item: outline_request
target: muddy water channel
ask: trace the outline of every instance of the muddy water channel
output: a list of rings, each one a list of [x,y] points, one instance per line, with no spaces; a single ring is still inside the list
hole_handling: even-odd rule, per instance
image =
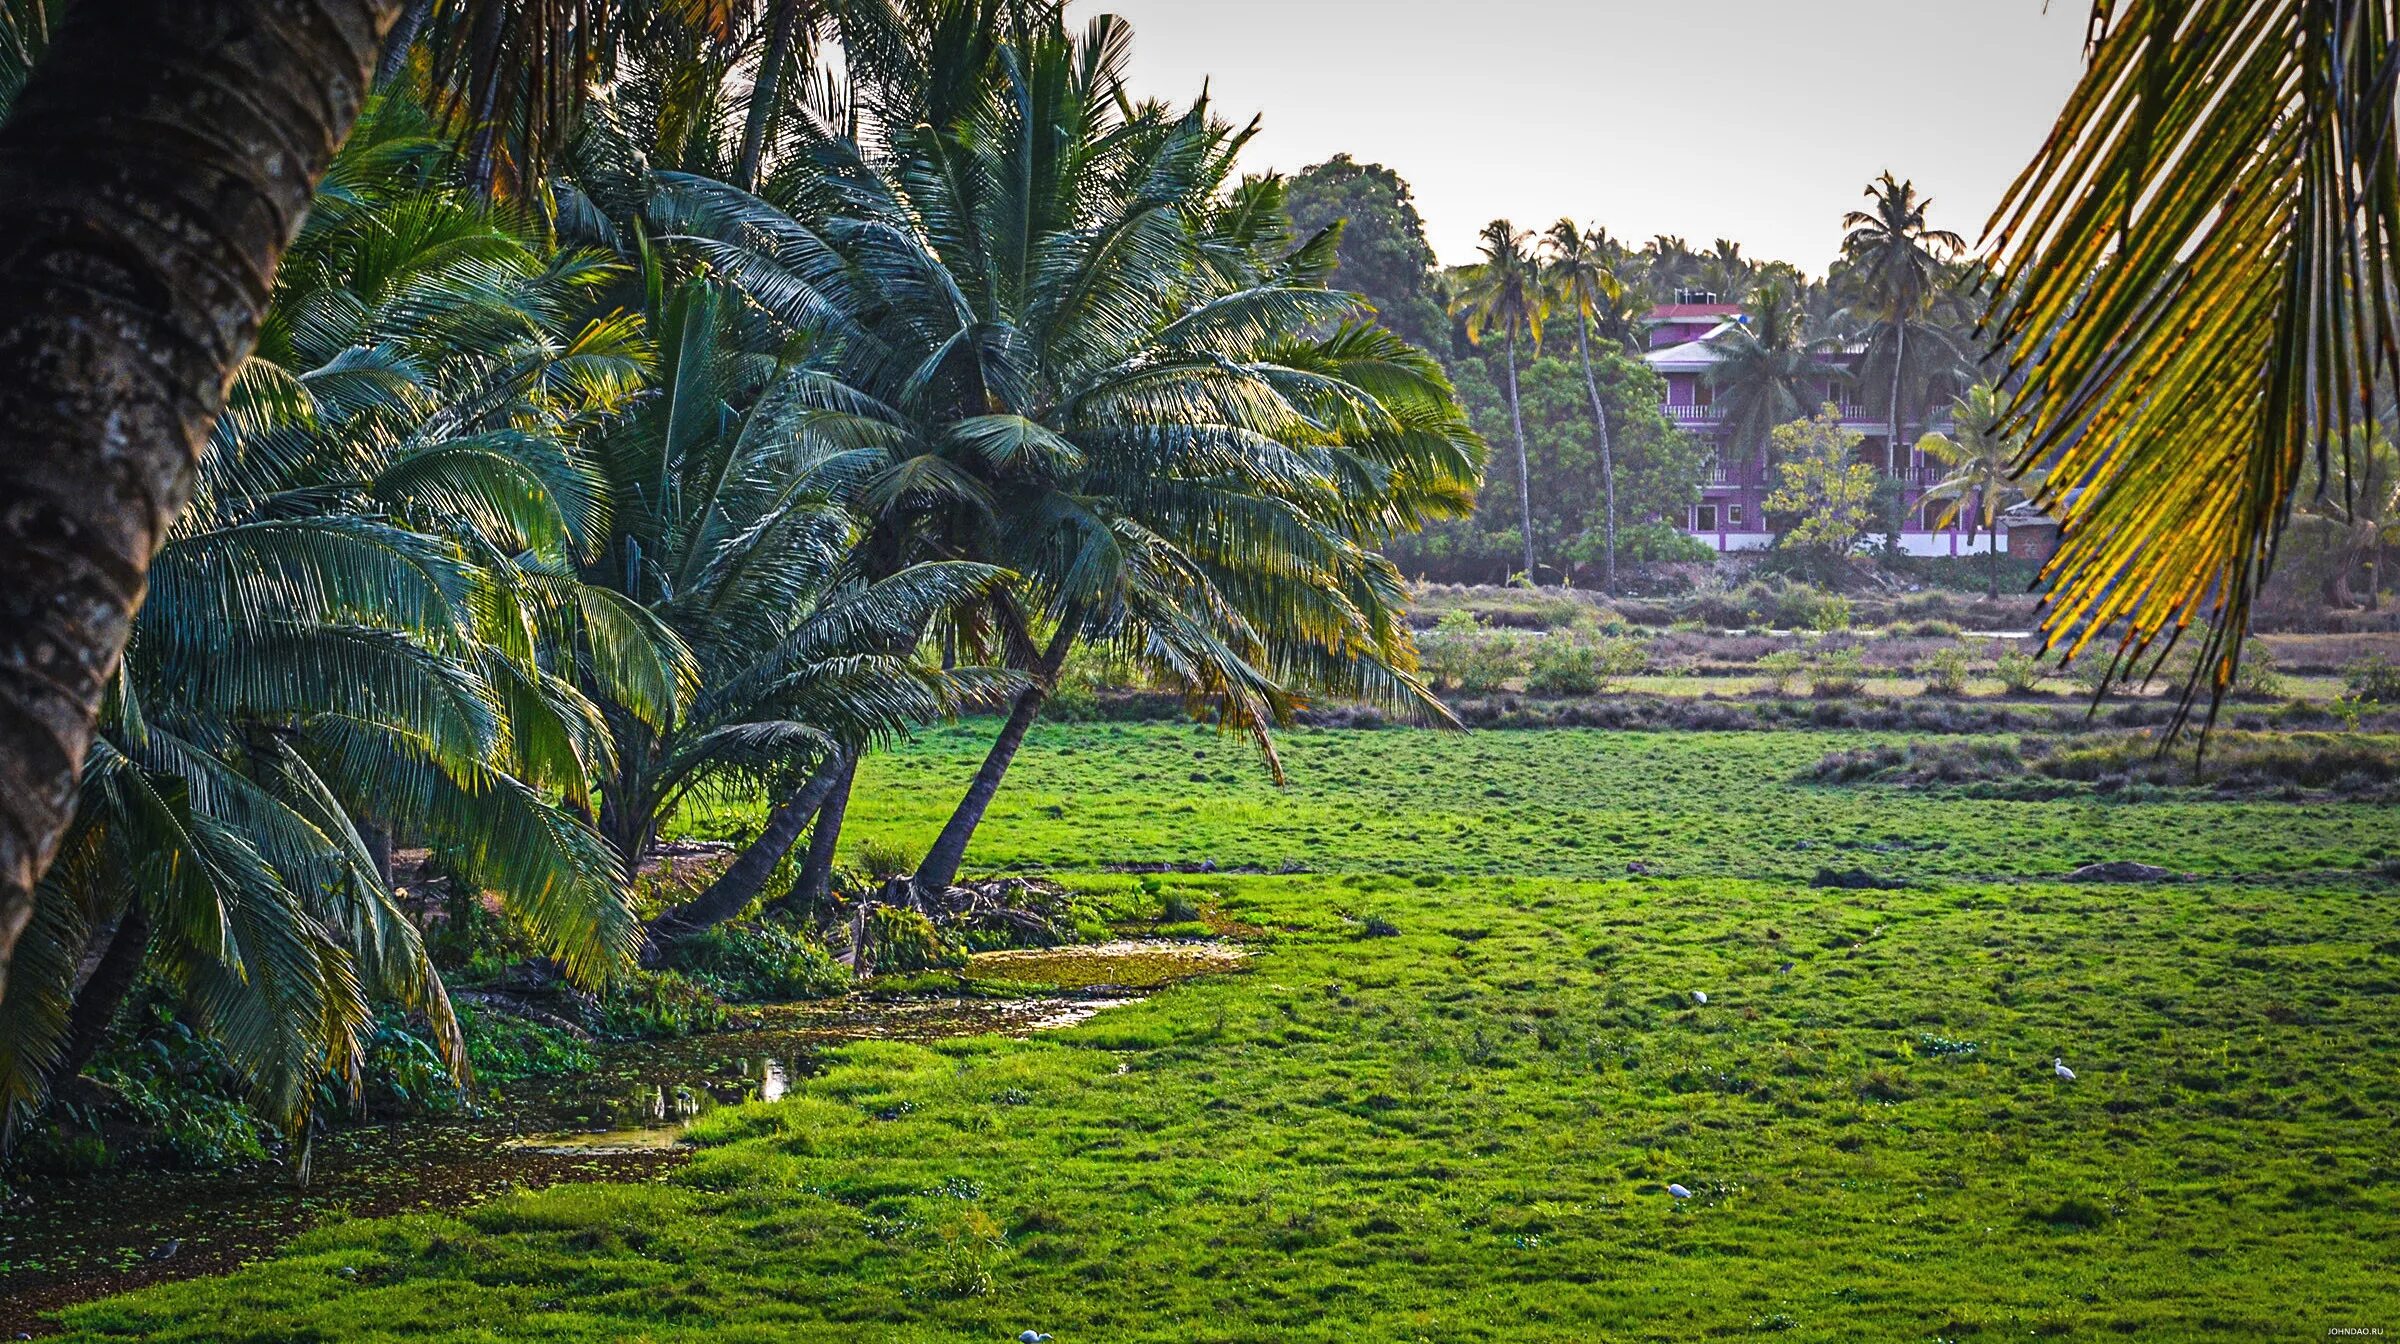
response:
[[[977,955],[962,976],[968,996],[846,999],[749,1007],[739,1028],[681,1039],[599,1044],[595,1068],[578,1076],[523,1084],[509,1096],[480,1099],[470,1114],[339,1128],[319,1139],[308,1186],[296,1186],[282,1168],[229,1172],[134,1171],[40,1182],[0,1214],[0,1340],[47,1334],[46,1312],[156,1281],[220,1272],[265,1255],[329,1215],[358,1217],[457,1208],[497,1194],[573,1181],[661,1180],[690,1151],[680,1143],[685,1124],[714,1106],[775,1098],[815,1070],[827,1048],[868,1038],[927,1041],[982,1034],[1022,1036],[1068,1027],[1185,978],[1237,968],[1243,953],[1225,943],[1124,942]]]

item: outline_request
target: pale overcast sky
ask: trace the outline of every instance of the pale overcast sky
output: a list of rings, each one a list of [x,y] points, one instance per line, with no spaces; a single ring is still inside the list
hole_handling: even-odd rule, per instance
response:
[[[1342,151],[1394,167],[1412,186],[1436,250],[1447,264],[1473,259],[1475,233],[1494,216],[1539,231],[1563,213],[1635,241],[1670,232],[1703,249],[1718,236],[1739,240],[1753,257],[1786,259],[1818,274],[1839,249],[1839,220],[1872,177],[1889,167],[1935,200],[1934,223],[1975,238],[2016,172],[2036,148],[2079,71],[2088,0],[1985,0],[1358,0],[1074,0],[1079,16],[1112,11],[1134,22],[1134,85],[1140,94],[1187,99],[1207,78],[1224,112],[1266,118],[1247,165],[1293,171]]]

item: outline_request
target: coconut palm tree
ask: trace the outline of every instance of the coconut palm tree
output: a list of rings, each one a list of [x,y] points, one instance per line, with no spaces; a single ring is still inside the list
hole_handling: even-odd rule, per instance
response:
[[[620,869],[602,840],[575,817],[610,762],[609,734],[582,682],[657,723],[675,714],[677,650],[633,612],[570,577],[604,507],[575,438],[626,404],[648,361],[637,323],[583,314],[608,267],[585,255],[544,256],[502,222],[422,180],[443,167],[438,147],[393,118],[372,120],[343,154],[285,263],[262,335],[200,457],[191,503],[169,532],[82,771],[76,817],[0,1006],[0,1100],[23,1109],[88,1060],[136,973],[146,966],[246,1074],[263,1111],[298,1133],[324,1084],[354,1090],[377,997],[424,1012],[452,1069],[464,1068],[445,996],[368,832],[423,838],[456,879],[496,893],[574,980],[596,985],[626,963],[636,933]],[[86,956],[101,969],[76,986]]]
[[[868,575],[945,557],[1000,565],[1016,579],[947,633],[1023,676],[994,747],[914,877],[920,892],[945,888],[1071,649],[1091,640],[1113,647],[1262,745],[1305,691],[1363,698],[1427,718],[1442,715],[1414,674],[1397,573],[1373,549],[1392,532],[1466,510],[1481,451],[1433,361],[1378,328],[1351,322],[1360,300],[1326,287],[1336,235],[1286,239],[1280,181],[1233,177],[1248,132],[1218,122],[1205,102],[1183,110],[1123,100],[1124,29],[1110,19],[1070,38],[1056,7],[1035,5],[1003,25],[959,6],[853,67],[857,122],[796,127],[823,176],[777,181],[770,200],[668,173],[656,211],[672,237],[791,330],[836,353],[810,404],[830,470],[854,471],[850,501],[873,521],[858,550]]]
[[[1572,309],[1576,315],[1578,350],[1597,436],[1603,489],[1604,584],[1613,593],[1617,580],[1617,508],[1612,443],[1591,354],[1590,337],[1595,315],[1616,308],[1626,291],[1613,269],[1621,249],[1599,228],[1583,232],[1571,219],[1561,218],[1543,238],[1552,290],[1549,302]]]
[[[1916,448],[1950,471],[1921,494],[1924,502],[1947,501],[1937,528],[1949,528],[1963,517],[1968,520],[1969,541],[1980,533],[1991,533],[1988,594],[1997,597],[2000,553],[1997,519],[2006,508],[2039,490],[2042,476],[2037,468],[2022,476],[2016,474],[2024,442],[2008,423],[2007,398],[1988,382],[1971,387],[1954,405],[1951,434],[1930,433],[1920,438]]]
[[[2212,709],[2232,682],[2252,604],[2269,573],[2294,499],[2324,462],[2366,444],[2365,430],[2389,394],[2379,377],[2400,353],[2400,312],[2391,303],[2400,202],[2388,73],[2400,51],[2400,15],[2388,0],[2349,4],[2130,1],[2093,7],[2089,67],[2054,129],[1992,221],[2000,284],[2012,301],[1995,319],[2030,460],[2050,471],[2040,499],[2065,522],[2060,548],[2044,572],[2052,593],[2043,628],[2075,653],[2104,636],[2116,640],[2112,672],[2121,672],[2195,624],[2207,631],[2182,707],[2188,713],[2205,687]]]
[[[1756,452],[1759,462],[1765,462],[1772,432],[1779,425],[1806,419],[1825,398],[1822,389],[1829,379],[1838,381],[1847,375],[1820,357],[1821,343],[1807,341],[1802,334],[1802,315],[1788,288],[1772,279],[1760,287],[1747,322],[1715,340],[1718,362],[1707,371],[1716,404],[1724,408],[1724,421],[1730,441]]]
[[[1954,232],[1930,229],[1926,220],[1931,201],[1918,197],[1912,182],[1897,181],[1888,170],[1865,190],[1873,209],[1848,213],[1844,218],[1843,256],[1857,267],[1871,324],[1870,367],[1889,372],[1882,381],[1889,424],[1886,441],[1886,475],[1896,472],[1908,391],[1928,364],[1926,344],[1937,337],[1925,319],[1943,274],[1945,259],[1965,249],[1965,240]],[[1946,362],[1956,363],[1960,356],[1953,347]],[[1920,345],[1912,363],[1911,336]]]
[[[1538,353],[1547,302],[1541,268],[1531,250],[1532,236],[1505,220],[1493,220],[1481,233],[1482,262],[1466,270],[1457,299],[1469,341],[1480,346],[1486,334],[1495,329],[1503,335],[1506,394],[1516,459],[1525,574],[1531,582],[1537,567],[1530,495],[1529,466],[1518,385],[1518,346],[1523,339],[1530,353]]]

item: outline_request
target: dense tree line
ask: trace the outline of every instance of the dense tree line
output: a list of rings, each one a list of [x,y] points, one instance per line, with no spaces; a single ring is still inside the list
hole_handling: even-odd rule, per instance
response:
[[[202,68],[245,53],[245,26],[288,21],[330,54],[255,74],[300,86],[356,66],[358,104],[312,126],[327,151],[251,270],[268,283],[210,350],[229,392],[177,408],[196,445],[155,462],[157,543],[117,536],[123,653],[92,643],[89,744],[67,776],[73,818],[45,842],[31,813],[8,855],[30,886],[29,921],[0,994],[0,1097],[14,1126],[82,1068],[138,986],[221,1045],[261,1111],[300,1136],[324,1100],[355,1095],[379,1012],[410,1011],[454,1073],[464,1060],[443,982],[392,879],[393,847],[426,846],[438,871],[491,898],[555,972],[595,989],[768,896],[767,879],[812,830],[800,886],[822,888],[857,757],[898,733],[974,707],[1007,711],[992,756],[897,902],[944,888],[1072,648],[1098,646],[1263,749],[1303,696],[1339,696],[1434,720],[1384,544],[1470,508],[1482,449],[1440,366],[1332,285],[1340,228],[1294,229],[1281,180],[1239,173],[1246,132],[1205,102],[1172,107],[1127,92],[1122,24],[1068,30],[1061,5],[1025,0],[565,7],[470,0],[280,8],[211,0],[156,25]],[[52,149],[99,7],[6,1],[0,40],[0,170]],[[711,885],[666,910],[642,906],[630,880],[682,805],[764,794],[773,804],[761,829]],[[45,440],[7,468],[53,501],[80,480],[72,447]],[[17,645],[8,713],[28,713],[28,645]],[[125,169],[121,194],[182,189]]]

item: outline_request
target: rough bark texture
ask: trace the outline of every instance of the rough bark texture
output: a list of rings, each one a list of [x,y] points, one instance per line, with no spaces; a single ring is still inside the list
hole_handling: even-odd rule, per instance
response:
[[[700,895],[659,915],[646,929],[646,955],[653,956],[671,942],[706,929],[742,913],[762,894],[767,880],[842,776],[841,757],[827,762],[800,788],[772,809],[763,830]]]
[[[306,214],[314,184],[356,118],[379,46],[401,0],[116,0],[73,7],[0,134],[0,983],[38,882],[70,817],[77,776],[101,700],[123,650],[154,550],[185,501],[197,452],[222,406],[229,381],[254,344],[278,262]]]
[[[1032,669],[1033,682],[1015,697],[1007,720],[957,808],[928,852],[912,881],[912,890],[919,895],[944,892],[954,883],[973,835],[1030,728],[1051,691],[1080,625],[1080,616],[1072,613],[1060,626]]]

